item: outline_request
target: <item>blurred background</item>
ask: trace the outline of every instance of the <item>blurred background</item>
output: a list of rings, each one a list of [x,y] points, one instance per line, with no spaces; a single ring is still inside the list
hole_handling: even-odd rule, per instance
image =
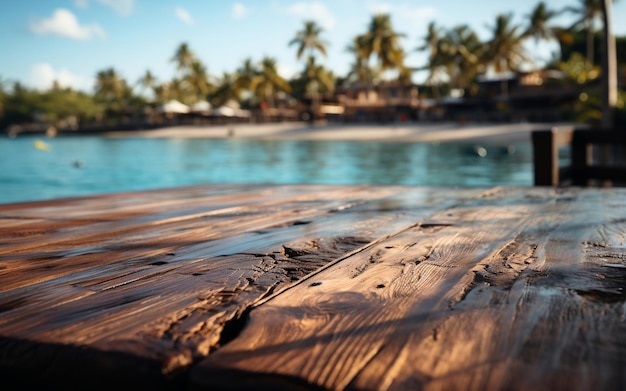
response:
[[[33,0],[0,4],[0,116],[0,167],[1,202],[198,183],[228,182],[351,183],[434,185],[532,185],[530,139],[487,144],[470,142],[444,146],[433,144],[411,146],[410,152],[399,142],[380,147],[332,142],[274,141],[275,147],[237,139],[237,125],[281,123],[316,126],[373,125],[422,127],[448,123],[448,128],[494,124],[564,124],[599,125],[605,119],[604,59],[603,0],[568,0],[497,2],[487,0],[361,1],[354,0],[264,1]],[[626,125],[624,104],[626,32],[626,3],[615,1],[610,10],[617,55],[610,125]],[[222,133],[191,142],[168,139],[137,142],[108,139],[108,132],[182,127],[223,129]],[[310,166],[294,164],[298,156]],[[68,140],[67,136],[84,136],[79,140]],[[372,153],[379,157],[372,166]]]

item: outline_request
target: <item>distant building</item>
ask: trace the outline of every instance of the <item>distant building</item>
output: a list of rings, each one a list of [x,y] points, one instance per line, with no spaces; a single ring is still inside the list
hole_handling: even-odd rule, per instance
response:
[[[412,84],[407,85],[396,82],[383,82],[373,86],[362,84],[355,84],[337,87],[335,97],[338,103],[343,106],[343,120],[351,122],[390,122],[416,120],[419,103],[417,86]]]
[[[440,101],[444,114],[444,119],[460,121],[515,121],[548,122],[565,120],[582,91],[582,87],[566,79],[562,72],[555,70],[539,70],[530,72],[508,73],[500,75],[479,77],[476,81],[477,91],[475,95],[452,98],[445,98]]]

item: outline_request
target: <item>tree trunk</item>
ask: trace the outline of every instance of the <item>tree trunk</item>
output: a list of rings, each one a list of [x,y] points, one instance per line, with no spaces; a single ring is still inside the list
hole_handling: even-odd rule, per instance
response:
[[[594,37],[595,33],[593,20],[587,21],[586,34],[586,42],[587,60],[590,65],[595,65],[594,52]]]
[[[616,45],[612,30],[612,0],[602,0],[603,36],[602,35],[603,44],[602,67],[602,127],[611,129],[614,125],[614,112],[617,102],[617,76],[616,53]],[[608,146],[599,146],[597,151],[598,161],[602,164],[611,164],[618,156],[622,155],[622,150],[614,148],[622,148],[620,147],[612,147]],[[609,186],[613,184],[609,181],[604,181],[602,185]]]
[[[617,76],[616,53],[616,44],[612,29],[612,0],[602,0],[603,34],[603,47],[604,45],[602,68],[602,81],[603,85],[602,92],[603,109],[602,124],[605,127],[612,127],[614,124],[614,112],[617,102]]]

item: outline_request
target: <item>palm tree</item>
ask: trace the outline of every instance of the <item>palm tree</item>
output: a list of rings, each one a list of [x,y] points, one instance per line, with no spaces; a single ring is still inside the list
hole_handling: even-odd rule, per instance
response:
[[[367,61],[369,56],[368,49],[368,43],[365,35],[361,35],[354,37],[352,43],[346,46],[345,51],[351,53],[359,60],[363,61]]]
[[[246,58],[243,62],[241,67],[237,71],[238,78],[238,82],[241,88],[252,91],[254,88],[254,82],[257,77],[259,73],[257,67],[251,58]]]
[[[594,23],[601,17],[603,10],[603,4],[604,0],[579,0],[579,5],[574,7],[570,6],[565,8],[564,11],[575,14],[579,17],[573,25],[569,28],[572,29],[581,25],[586,32],[587,38],[587,61],[594,65],[594,38],[595,30]]]
[[[603,118],[602,125],[606,127],[612,127],[614,124],[614,111],[617,104],[617,65],[616,44],[612,29],[612,5],[611,0],[602,0],[603,36],[604,49],[602,67],[603,92],[602,96],[603,108]]]
[[[298,45],[298,50],[296,56],[298,60],[302,57],[303,53],[308,50],[309,57],[313,56],[315,50],[319,51],[322,55],[327,56],[326,48],[328,44],[326,41],[320,39],[320,35],[324,30],[313,21],[306,21],[302,31],[297,32],[296,37],[289,42],[289,46]]]
[[[348,81],[357,83],[370,85],[380,76],[378,72],[371,67],[368,60],[369,58],[366,54],[367,50],[366,48],[367,44],[365,36],[361,35],[354,38],[353,42],[346,47],[346,51],[352,53],[354,56],[354,61],[346,78]]]
[[[146,70],[146,71],[142,77],[138,80],[138,84],[143,87],[148,89],[153,87],[156,83],[156,77],[152,74],[150,70]]]
[[[173,78],[168,85],[169,99],[174,99],[178,100],[182,102],[189,102],[190,91],[189,90],[189,84],[184,81],[183,79],[179,78]]]
[[[523,33],[523,36],[529,38],[533,38],[536,46],[540,40],[549,41],[559,37],[562,33],[560,29],[549,25],[550,21],[560,14],[559,12],[549,9],[543,1],[540,1],[530,13],[526,15],[528,22],[526,29]]]
[[[501,14],[496,17],[496,22],[492,29],[492,39],[487,42],[487,46],[486,55],[484,59],[486,64],[491,65],[496,73],[501,73],[509,71],[518,71],[523,63],[529,61],[524,50],[523,43],[525,36],[522,34],[518,33],[519,26],[515,25],[511,25],[512,14]],[[508,93],[507,88],[507,83],[503,79],[502,84],[504,95]]]
[[[413,72],[415,69],[403,65],[398,71],[398,75],[397,79],[399,83],[404,85],[408,85],[412,83],[412,78]]]
[[[430,22],[427,28],[427,34],[423,38],[423,44],[415,49],[418,51],[427,51],[429,52],[427,64],[424,67],[420,68],[429,72],[428,76],[425,83],[432,86],[441,82],[443,74],[445,73],[445,53],[441,49],[443,38],[441,34],[442,32],[440,28],[436,26],[434,22]],[[438,89],[432,89],[438,97]]]
[[[114,115],[120,112],[123,107],[132,99],[132,94],[131,90],[127,85],[125,80],[121,78],[114,68],[110,68],[97,72],[95,87],[95,97],[102,100],[104,111]]]
[[[316,95],[320,93],[331,92],[334,90],[334,81],[331,74],[321,65],[316,65],[314,56],[310,56],[307,60],[306,66],[301,78],[304,83],[306,93]]]
[[[188,93],[182,80],[178,78],[175,78],[170,81],[161,84],[153,86],[153,91],[156,103],[162,104],[174,99],[181,101],[186,97]]]
[[[441,64],[446,70],[449,82],[451,88],[464,89],[468,87],[477,74],[483,71],[483,64],[482,60],[485,47],[476,34],[468,25],[459,25],[446,32],[445,36],[441,40],[438,49],[438,57],[437,64]]]
[[[170,84],[168,83],[164,83],[162,84],[153,86],[152,90],[153,90],[154,95],[156,103],[157,103],[161,104],[166,102],[171,99],[171,95]]]
[[[404,35],[394,31],[389,14],[375,14],[372,18],[368,27],[368,31],[363,35],[364,43],[364,56],[369,59],[371,55],[376,55],[381,70],[394,69],[398,69],[402,67],[404,58],[400,45],[399,39]]]
[[[224,72],[218,83],[216,88],[211,97],[211,101],[214,106],[221,106],[230,100],[240,101],[242,96],[243,88],[239,80],[239,75],[236,73],[230,73]]]
[[[492,39],[487,42],[487,62],[493,66],[495,72],[498,73],[509,71],[517,71],[523,62],[528,61],[523,46],[524,35],[518,33],[519,26],[515,25],[511,25],[512,14],[501,14],[496,17],[496,22],[492,29]]]
[[[126,83],[118,74],[113,67],[97,72],[96,79],[96,96],[108,101],[120,100],[125,96],[127,88]]]
[[[143,76],[140,77],[137,83],[142,89],[145,94],[146,89],[147,90],[151,90],[153,89],[157,82],[157,81],[156,77],[152,74],[150,70],[146,70],[146,71]]]
[[[552,40],[555,36],[555,30],[548,24],[554,17],[558,16],[559,12],[548,9],[545,3],[542,1],[534,7],[530,14],[526,15],[529,24],[523,34],[526,37],[532,37],[537,44],[540,40]]]
[[[350,69],[345,80],[350,83],[354,82],[360,84],[364,84],[369,85],[373,84],[373,82],[378,80],[381,76],[379,70],[372,68],[368,63],[361,61],[357,60],[351,64]]]
[[[188,72],[184,77],[184,81],[187,85],[190,95],[185,100],[189,103],[193,103],[199,100],[205,99],[207,95],[213,87],[209,80],[209,77],[205,66],[198,60],[194,59],[190,65]]]
[[[276,60],[270,57],[265,57],[261,62],[261,66],[255,86],[257,96],[268,103],[270,107],[274,107],[274,99],[278,91],[288,92],[287,93],[291,92],[291,88],[288,82],[281,77],[278,73]]]
[[[259,71],[256,64],[250,58],[246,58],[243,62],[240,68],[236,71],[237,79],[237,86],[241,91],[241,97],[248,96],[247,100],[254,100],[255,97],[253,93],[256,89],[256,86],[259,80]]]
[[[435,57],[439,51],[439,46],[441,38],[441,29],[435,25],[435,22],[430,22],[427,27],[427,34],[423,38],[423,44],[415,49],[418,51],[429,51],[429,57]]]
[[[195,59],[195,55],[190,49],[187,43],[181,43],[176,50],[175,55],[169,60],[176,63],[178,71],[179,70],[189,69],[192,65]]]
[[[300,74],[299,78],[293,81],[294,88],[299,90],[304,97],[310,97],[310,104],[309,111],[312,113],[316,113],[319,111],[320,98],[321,94],[333,91],[335,86],[335,82],[332,74],[321,65],[316,65],[314,56],[309,56],[304,71]],[[312,122],[317,116],[313,114],[310,118]]]

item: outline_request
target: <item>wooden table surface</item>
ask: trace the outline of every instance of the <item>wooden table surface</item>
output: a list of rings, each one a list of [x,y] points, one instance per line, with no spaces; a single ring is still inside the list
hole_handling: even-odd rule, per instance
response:
[[[493,188],[475,189],[304,185],[282,186],[240,185],[212,185],[49,201],[0,205],[0,389],[43,387],[50,389],[244,389],[615,390],[626,389],[626,189]]]

